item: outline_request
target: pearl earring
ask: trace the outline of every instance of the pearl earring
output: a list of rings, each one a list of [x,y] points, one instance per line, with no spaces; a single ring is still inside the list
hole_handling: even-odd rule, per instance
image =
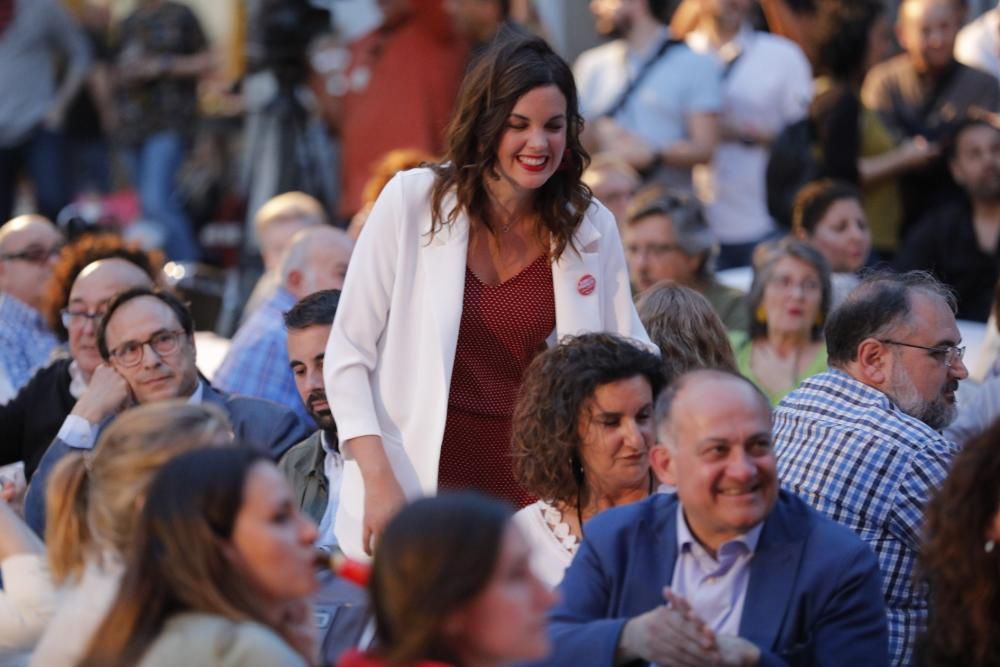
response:
[[[995,541],[991,539],[986,542],[984,546],[984,551],[987,553],[993,553],[995,546]]]

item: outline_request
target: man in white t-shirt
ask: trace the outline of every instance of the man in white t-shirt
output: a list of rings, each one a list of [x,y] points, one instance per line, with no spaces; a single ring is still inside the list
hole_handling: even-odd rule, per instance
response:
[[[813,90],[811,68],[804,54],[796,44],[782,37],[754,30],[748,20],[752,0],[705,0],[702,16],[696,28],[686,39],[688,46],[696,52],[716,57],[722,69],[723,106],[720,127],[720,143],[710,164],[695,168],[695,183],[698,196],[705,204],[709,224],[721,242],[718,268],[748,265],[754,245],[775,232],[775,224],[768,212],[766,202],[765,173],[771,143],[785,126],[802,118],[807,114]]]
[[[691,170],[693,166],[710,162],[718,140],[721,103],[720,67],[714,59],[694,52],[681,42],[671,41],[668,29],[661,21],[663,0],[598,0],[589,4],[595,16],[598,32],[619,38],[581,54],[573,66],[582,114],[588,122],[583,139],[589,150],[615,155],[661,184],[686,191],[692,191]]]

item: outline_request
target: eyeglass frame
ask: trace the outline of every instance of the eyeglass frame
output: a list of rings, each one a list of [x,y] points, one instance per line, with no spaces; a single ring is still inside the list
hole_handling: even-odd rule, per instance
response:
[[[932,347],[892,340],[890,339],[877,339],[879,343],[920,349],[943,355],[943,359],[944,365],[948,368],[952,368],[956,360],[963,360],[966,349],[966,346],[949,345],[937,346]]]
[[[109,351],[109,358],[115,361],[125,368],[132,368],[137,366],[142,363],[145,355],[145,349],[148,345],[152,351],[161,359],[173,354],[180,346],[180,340],[182,336],[188,336],[187,332],[182,329],[175,329],[173,330],[160,330],[152,334],[149,338],[144,341],[127,341],[118,346],[114,349]],[[132,343],[137,344],[140,351],[138,356],[134,362],[127,363],[120,358],[120,351],[123,346]],[[161,352],[153,345],[153,339],[164,334],[170,334],[173,344],[169,350]]]
[[[90,311],[73,311],[68,308],[64,308],[59,311],[60,315],[60,320],[64,328],[69,329],[74,319],[83,318],[94,322],[95,327],[98,322],[106,313],[106,307],[100,310]]]
[[[0,261],[14,261],[18,260],[27,262],[32,264],[39,265],[46,263],[54,257],[60,254],[65,244],[60,243],[47,248],[40,248],[36,250],[30,250],[26,249],[18,252],[0,254]]]

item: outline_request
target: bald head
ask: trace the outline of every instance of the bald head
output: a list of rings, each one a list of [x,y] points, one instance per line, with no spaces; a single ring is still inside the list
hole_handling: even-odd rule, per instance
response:
[[[281,271],[284,287],[298,300],[321,290],[342,288],[354,243],[343,230],[328,226],[319,226],[300,230],[292,238],[281,262]]]
[[[940,73],[950,66],[953,56],[954,43],[964,15],[964,5],[956,0],[905,0],[898,9],[897,36],[917,72]]]
[[[281,259],[293,235],[303,228],[322,225],[327,222],[326,215],[322,205],[317,199],[303,192],[293,191],[280,194],[267,201],[257,212],[254,223],[258,244],[266,271],[273,271],[278,269]]]
[[[61,233],[48,219],[38,215],[23,215],[10,220],[0,228],[0,291],[7,294],[36,309],[40,308],[45,289],[64,239]]]
[[[64,322],[67,329],[71,356],[76,361],[87,378],[102,361],[97,346],[96,333],[97,315],[102,314],[114,296],[134,287],[153,287],[153,281],[143,269],[122,258],[109,258],[92,262],[81,271],[72,285],[66,311],[70,315]]]
[[[708,369],[698,369],[682,374],[661,393],[656,405],[656,419],[658,431],[658,438],[661,443],[668,443],[675,416],[690,415],[691,411],[698,413],[703,410],[724,416],[725,401],[718,397],[723,394],[730,396],[750,407],[755,406],[769,423],[771,419],[771,406],[767,398],[756,385],[741,375],[726,370]]]

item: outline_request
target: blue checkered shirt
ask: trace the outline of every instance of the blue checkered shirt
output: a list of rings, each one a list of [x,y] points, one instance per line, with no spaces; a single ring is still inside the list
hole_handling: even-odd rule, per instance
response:
[[[46,363],[59,342],[38,311],[15,298],[7,294],[0,293],[0,362],[14,391],[19,391],[31,378],[38,369]]]
[[[959,448],[920,421],[902,412],[886,395],[835,369],[810,377],[781,402],[775,413],[774,431],[779,477],[784,487],[797,494],[832,519],[853,529],[873,550],[879,559],[890,630],[890,651],[894,665],[911,665],[914,640],[925,625],[927,612],[927,587],[914,581],[914,568],[920,544],[924,505],[946,477],[951,462]]]
[[[227,392],[271,400],[292,409],[309,425],[314,421],[308,414],[295,386],[294,376],[290,368],[287,347],[287,332],[284,325],[283,316],[297,301],[287,290],[279,287],[248,319],[235,334],[228,352],[212,378],[212,385]]]

